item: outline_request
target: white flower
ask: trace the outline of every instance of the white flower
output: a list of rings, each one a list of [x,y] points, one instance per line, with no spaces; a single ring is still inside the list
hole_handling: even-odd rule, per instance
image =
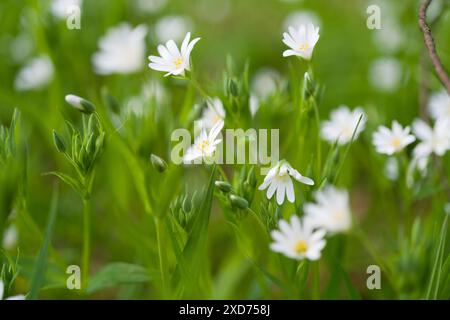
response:
[[[53,65],[49,57],[45,56],[34,58],[30,61],[21,69],[16,77],[15,82],[15,88],[20,91],[33,90],[37,90],[43,88],[49,84],[53,78],[54,70]]]
[[[274,230],[270,233],[274,241],[270,246],[271,250],[281,253],[290,258],[300,260],[305,258],[312,261],[320,259],[322,251],[326,244],[324,237],[327,231],[321,229],[315,230],[308,219],[304,219],[301,221],[295,214],[290,218],[290,223],[284,220],[279,220],[279,230]]]
[[[147,27],[144,25],[140,25],[133,29],[128,23],[122,23],[121,24],[108,30],[106,34],[99,41],[99,51],[94,54],[92,58],[92,62],[96,73],[106,75],[117,73],[122,74],[127,74],[139,71],[143,67],[145,59],[145,39],[147,32]]]
[[[302,25],[297,29],[292,27],[288,27],[289,33],[283,33],[283,41],[287,46],[291,48],[283,52],[283,56],[286,57],[294,55],[302,58],[306,60],[310,60],[312,56],[313,50],[315,46],[319,39],[319,28],[313,27],[315,26],[310,23],[306,25]]]
[[[298,29],[301,25],[305,25],[310,23],[314,25],[320,26],[321,22],[320,23],[320,19],[315,12],[311,11],[295,11],[286,16],[286,17],[283,22],[283,29],[287,29],[291,26],[294,28]]]
[[[25,296],[23,295],[15,295],[17,296],[12,296],[6,299],[7,300],[25,300]],[[1,279],[0,281],[0,300],[3,300],[4,290],[4,283]]]
[[[450,95],[445,91],[447,90],[442,90],[440,91],[435,93],[431,95],[429,103],[429,110],[430,116],[434,119],[446,118],[450,119]]]
[[[189,147],[185,154],[183,159],[185,163],[189,163],[197,159],[203,159],[212,157],[216,151],[216,147],[222,140],[217,138],[224,125],[224,121],[219,121],[214,125],[208,133],[207,133],[205,128],[202,128],[201,132],[195,140],[193,146]]]
[[[156,37],[160,43],[164,43],[170,40],[181,41],[188,31],[193,29],[193,24],[191,20],[187,17],[181,16],[166,16],[157,21],[155,27]]]
[[[411,130],[409,126],[404,128],[396,121],[393,121],[391,130],[384,126],[380,126],[377,131],[373,135],[373,143],[378,153],[390,155],[401,151],[408,145],[415,141],[415,137],[410,133]]]
[[[399,86],[401,81],[402,75],[402,67],[400,63],[397,59],[393,58],[381,58],[376,60],[370,65],[370,69],[368,74],[371,85],[376,89],[383,92],[392,92],[396,90]]]
[[[80,8],[82,4],[82,0],[53,0],[51,4],[51,13],[57,18],[62,19],[66,19],[70,13],[70,11],[71,7],[75,6],[79,8]]]
[[[168,0],[136,0],[135,4],[138,11],[146,12],[150,13],[154,13],[160,10],[166,5],[167,1]]]
[[[206,103],[207,105],[206,109],[203,111],[201,119],[200,118],[201,125],[207,129],[211,129],[214,125],[221,121],[225,120],[226,113],[222,102],[219,98],[215,97],[216,98],[211,98],[207,99]]]
[[[331,112],[330,120],[323,122],[321,126],[321,137],[331,143],[335,143],[337,141],[339,145],[344,145],[351,141],[353,135],[354,133],[354,139],[357,139],[359,135],[365,128],[366,116],[363,110],[358,107],[352,111],[346,106],[341,106]]]
[[[293,185],[291,177],[300,182],[309,185],[314,185],[314,181],[312,179],[303,176],[296,170],[285,160],[281,160],[272,168],[269,171],[265,177],[263,183],[259,186],[258,190],[263,190],[267,189],[267,198],[270,199],[272,198],[276,190],[276,200],[279,205],[283,204],[285,196],[292,204],[295,200],[295,194]]]
[[[16,247],[17,243],[18,235],[17,228],[13,225],[11,225],[4,231],[2,245],[4,249],[10,250]]]
[[[350,229],[352,221],[351,216],[351,212],[349,202],[349,196],[347,191],[338,189],[329,185],[314,194],[315,203],[306,203],[304,207],[305,217],[309,219],[314,228],[322,228],[331,233],[345,232]]]
[[[446,118],[436,120],[434,128],[432,128],[422,120],[416,120],[413,124],[413,132],[421,142],[416,146],[413,152],[415,160],[417,159],[419,168],[423,170],[426,165],[428,157],[433,153],[439,156],[444,155],[450,148],[450,120]]]
[[[181,52],[173,40],[169,40],[166,44],[166,46],[160,45],[158,47],[158,51],[161,57],[155,56],[149,56],[150,61],[149,66],[152,70],[167,72],[165,76],[171,75],[184,75],[185,70],[190,71],[190,55],[192,50],[194,46],[201,38],[196,38],[190,41],[190,33],[188,32],[185,37],[182,43]]]

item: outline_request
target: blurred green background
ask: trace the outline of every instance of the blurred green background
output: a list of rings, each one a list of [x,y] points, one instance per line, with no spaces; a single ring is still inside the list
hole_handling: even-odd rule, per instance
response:
[[[281,57],[285,47],[281,40],[287,24],[296,21],[313,21],[320,26],[320,40],[314,52],[314,77],[325,90],[318,110],[322,119],[327,118],[331,109],[343,104],[353,107],[363,106],[370,117],[366,130],[345,165],[342,184],[351,191],[354,211],[372,243],[392,265],[396,284],[379,291],[369,291],[365,286],[366,266],[377,263],[359,242],[352,238],[340,239],[347,243],[345,266],[350,280],[364,298],[417,298],[427,283],[425,279],[430,258],[424,239],[420,246],[410,248],[408,242],[413,218],[402,227],[401,206],[395,185],[383,177],[382,162],[371,147],[369,134],[380,124],[389,124],[394,118],[407,125],[420,115],[420,84],[426,79],[426,88],[431,91],[442,89],[438,80],[430,71],[422,72],[423,40],[417,22],[419,1],[335,0],[190,0],[145,1],[99,0],[82,2],[81,30],[69,30],[64,19],[59,19],[51,13],[51,1],[1,0],[0,5],[0,121],[8,126],[15,107],[21,111],[21,137],[26,154],[26,209],[10,218],[11,210],[18,207],[14,187],[4,186],[3,230],[11,223],[17,224],[20,274],[15,285],[15,292],[26,292],[46,224],[52,191],[57,179],[42,174],[54,170],[70,172],[71,168],[53,146],[52,128],[65,133],[64,117],[80,124],[80,116],[64,102],[64,95],[74,93],[101,105],[103,87],[116,98],[122,108],[133,108],[132,96],[142,108],[155,108],[155,112],[124,133],[128,145],[138,156],[147,173],[154,196],[173,197],[187,186],[190,192],[206,184],[208,172],[188,169],[162,187],[154,184],[161,178],[152,170],[148,157],[153,152],[168,160],[170,153],[170,132],[181,125],[178,115],[184,103],[196,104],[201,102],[184,82],[168,78],[144,66],[141,71],[131,74],[98,75],[94,73],[91,57],[98,49],[98,40],[112,27],[124,21],[133,26],[144,24],[149,30],[146,40],[146,55],[155,54],[159,41],[157,26],[166,16],[181,16],[195,37],[202,37],[191,55],[195,71],[204,87],[212,95],[223,96],[222,80],[228,54],[232,57],[239,72],[249,63],[251,85],[260,70],[269,69],[279,74],[280,83],[287,84],[293,66],[298,69],[298,78],[302,78],[305,67],[295,60]],[[107,141],[105,151],[98,164],[93,198],[92,273],[111,261],[123,261],[156,268],[156,251],[152,221],[145,214],[130,172],[130,164],[119,150],[118,142]],[[207,298],[286,298],[279,288],[260,284],[264,276],[240,254],[218,205],[214,204],[209,233],[209,262],[215,289]],[[42,298],[78,298],[80,294],[61,288],[67,264],[80,264],[82,202],[70,188],[60,182],[58,215],[50,253],[47,290],[42,291]],[[38,90],[19,91],[14,85],[17,74],[27,61],[39,55],[49,55],[54,67],[54,74],[48,85]],[[450,67],[450,11],[443,1],[435,0],[430,14],[440,19],[432,29],[443,64]],[[436,232],[433,217],[448,199],[442,191],[430,197],[422,196],[412,203],[413,217],[424,217],[428,222],[420,225],[431,238]],[[91,296],[95,298],[162,298],[151,282],[147,285],[128,285],[99,292]],[[283,125],[289,117],[291,107],[282,99],[273,99],[266,117],[262,116],[257,126],[279,128],[281,139],[290,130]],[[372,4],[380,5],[383,30],[368,30],[366,8]],[[156,106],[145,100],[145,86],[153,81],[164,88],[164,100]],[[344,285],[330,294],[329,298],[348,298]],[[448,174],[450,167],[448,154],[443,161]],[[261,193],[255,200],[257,208],[262,197]],[[16,248],[8,253],[15,258]],[[289,158],[287,150],[281,157]],[[20,182],[11,178],[8,183]],[[186,101],[186,90],[191,94]]]

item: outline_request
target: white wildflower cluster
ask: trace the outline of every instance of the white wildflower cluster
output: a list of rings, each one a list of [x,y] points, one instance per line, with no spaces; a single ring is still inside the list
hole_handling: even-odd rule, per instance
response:
[[[412,162],[413,167],[416,167],[423,172],[426,168],[428,162],[431,155],[442,156],[450,149],[450,96],[443,90],[432,95],[430,101],[428,110],[431,117],[435,122],[430,125],[421,119],[417,119],[413,122],[412,127],[402,127],[397,121],[393,121],[391,130],[381,125],[373,135],[373,143],[378,153],[384,154],[390,156],[400,153],[409,145],[416,141],[418,141],[412,153],[413,157]],[[391,161],[390,165],[392,173],[393,166]]]
[[[271,231],[273,242],[270,246],[273,251],[281,253],[290,258],[299,260],[306,259],[314,261],[320,259],[322,251],[326,244],[325,238],[327,234],[331,235],[342,232],[346,232],[350,229],[352,222],[351,212],[349,202],[349,197],[347,192],[328,185],[314,194],[314,198],[315,202],[304,204],[304,211],[305,214],[302,219],[295,215],[291,217],[290,222],[283,220],[279,221],[279,229]]]

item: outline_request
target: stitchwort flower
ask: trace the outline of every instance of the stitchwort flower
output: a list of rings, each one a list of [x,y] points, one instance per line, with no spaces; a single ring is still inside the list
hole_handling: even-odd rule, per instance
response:
[[[311,22],[306,25],[300,25],[298,29],[291,27],[288,28],[289,33],[283,33],[283,41],[290,49],[283,51],[283,57],[294,56],[298,56],[303,59],[307,60],[311,60],[314,48],[317,43],[319,39],[319,27],[316,28]]]
[[[174,75],[180,75],[184,76],[185,70],[190,71],[190,55],[195,45],[201,38],[196,38],[190,41],[190,32],[188,32],[183,40],[180,51],[177,46],[173,40],[167,41],[166,45],[159,45],[158,50],[160,57],[151,55],[149,58],[150,61],[149,66],[153,70],[166,72],[165,76]]]
[[[284,220],[279,221],[279,230],[272,230],[271,235],[274,241],[270,246],[271,250],[281,253],[290,258],[298,260],[306,259],[314,261],[320,259],[322,251],[326,244],[324,237],[326,233],[326,231],[322,229],[315,230],[314,227],[308,219],[304,219],[301,221],[295,214],[290,218],[290,223]]]
[[[285,160],[280,160],[277,165],[270,169],[263,182],[258,189],[263,190],[268,189],[266,194],[268,199],[271,199],[276,191],[276,198],[278,205],[282,205],[286,196],[289,202],[293,203],[295,200],[295,194],[293,184],[291,178],[292,177],[296,180],[307,185],[314,185],[314,181],[312,179],[303,176],[296,170]]]
[[[318,228],[322,228],[328,232],[333,233],[343,232],[349,230],[351,226],[351,212],[349,202],[349,196],[347,191],[338,189],[332,186],[328,185],[314,194],[315,203],[306,203],[304,207],[305,217],[308,218],[312,225]]]
[[[392,129],[388,129],[388,128],[384,126],[380,126],[377,131],[373,135],[373,143],[375,146],[378,153],[389,155],[400,152],[408,145],[415,141],[414,135],[410,134],[411,128],[407,127],[403,128],[397,121],[393,121],[392,125]]]
[[[364,129],[366,120],[366,116],[362,108],[357,108],[352,111],[347,106],[343,105],[332,111],[331,115],[329,120],[323,122],[321,128],[321,135],[323,139],[331,143],[335,143],[336,142],[341,145],[344,145],[350,142],[354,133],[354,139],[357,139],[359,135]]]
[[[211,158],[214,154],[216,150],[216,146],[223,140],[218,138],[218,137],[224,125],[224,121],[219,121],[214,125],[208,133],[204,127],[202,129],[200,134],[195,140],[193,145],[188,148],[184,157],[184,163],[190,163],[197,159]]]

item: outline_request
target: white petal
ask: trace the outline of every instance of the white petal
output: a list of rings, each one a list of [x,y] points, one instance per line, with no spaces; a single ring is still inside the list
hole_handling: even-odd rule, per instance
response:
[[[277,189],[277,194],[276,196],[278,205],[282,205],[284,201],[285,194],[286,188],[286,183],[282,182],[280,182]]]
[[[286,187],[286,193],[288,201],[292,203],[295,201],[295,194],[293,184],[291,179],[288,179]]]

